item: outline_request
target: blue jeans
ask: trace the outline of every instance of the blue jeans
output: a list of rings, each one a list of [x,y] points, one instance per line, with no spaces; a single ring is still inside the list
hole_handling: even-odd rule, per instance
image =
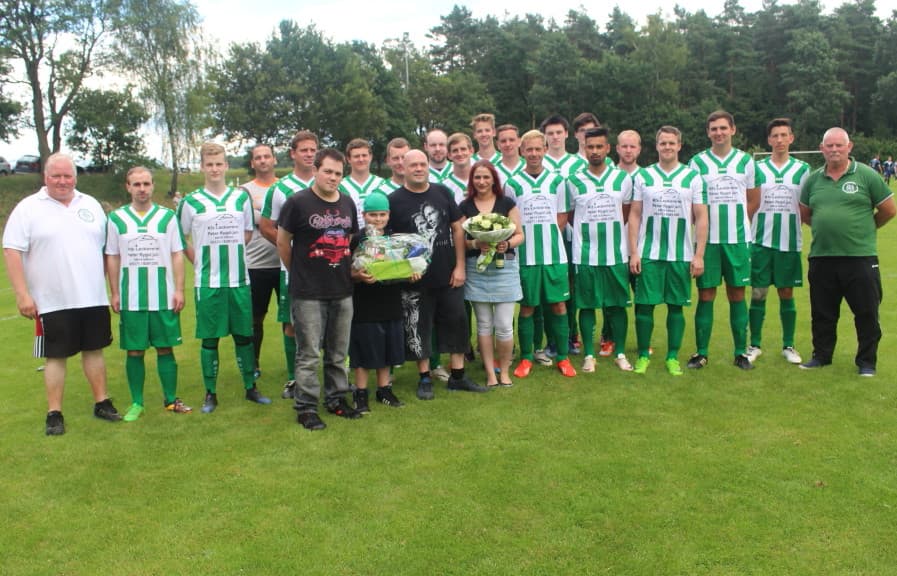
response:
[[[320,394],[320,385],[316,376],[323,342],[323,373],[325,401],[326,406],[334,406],[349,390],[347,371],[345,362],[348,351],[353,311],[352,296],[343,299],[325,300],[307,300],[295,298],[291,301],[297,345],[295,364],[296,385],[295,408],[299,413],[316,411]]]

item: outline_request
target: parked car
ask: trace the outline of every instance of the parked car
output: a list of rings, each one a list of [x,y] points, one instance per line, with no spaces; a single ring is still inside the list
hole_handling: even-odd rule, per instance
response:
[[[88,174],[103,173],[107,172],[111,169],[111,165],[99,165],[88,162],[76,162],[76,168],[77,174]]]
[[[8,161],[4,157],[0,157],[0,176],[4,176],[8,175],[12,173],[12,168]]]
[[[41,161],[39,156],[35,155],[25,155],[18,160],[15,167],[15,173],[41,173]]]

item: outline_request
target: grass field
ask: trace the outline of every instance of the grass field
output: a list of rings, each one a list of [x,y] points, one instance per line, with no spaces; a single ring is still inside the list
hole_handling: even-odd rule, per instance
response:
[[[440,385],[433,403],[414,399],[415,373],[409,366],[397,373],[396,393],[408,404],[400,410],[374,405],[374,413],[359,422],[323,416],[329,427],[319,434],[301,430],[287,401],[264,407],[243,401],[231,345],[223,341],[218,410],[213,415],[164,413],[152,355],[148,355],[147,414],[135,424],[111,424],[92,418],[90,395],[76,359],[70,362],[65,409],[67,434],[53,439],[43,436],[45,404],[39,361],[30,357],[34,324],[19,317],[5,273],[0,280],[0,360],[7,366],[0,391],[0,458],[3,482],[0,575],[452,574],[457,575],[554,574],[710,575],[897,574],[897,459],[895,330],[897,319],[897,222],[878,235],[885,297],[881,310],[884,331],[878,377],[864,380],[855,374],[853,324],[846,307],[833,367],[805,373],[777,356],[779,333],[776,296],[770,297],[764,350],[754,372],[744,373],[731,366],[727,307],[719,297],[710,366],[677,379],[667,376],[658,358],[645,378],[619,372],[604,358],[595,374],[564,380],[554,369],[540,368],[512,388],[481,395],[450,394]],[[202,392],[191,304],[183,317],[185,344],[178,349],[182,398],[198,408]],[[276,396],[284,379],[278,326],[268,321],[259,387]],[[129,405],[121,352],[113,345],[106,352],[111,393],[121,411]],[[798,349],[810,356],[807,289],[798,290]],[[662,356],[665,346],[663,311],[657,310],[654,346]],[[692,309],[686,313],[688,326],[682,360],[693,350]],[[482,383],[483,371],[477,362],[471,372]],[[0,208],[15,201],[0,194]]]

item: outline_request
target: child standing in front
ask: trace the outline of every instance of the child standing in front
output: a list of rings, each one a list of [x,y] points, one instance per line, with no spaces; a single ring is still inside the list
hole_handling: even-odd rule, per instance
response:
[[[350,367],[354,370],[355,382],[354,402],[357,412],[369,414],[368,370],[375,369],[377,381],[376,400],[388,406],[399,407],[404,405],[395,395],[390,384],[390,367],[405,363],[403,319],[400,287],[399,283],[386,284],[379,282],[362,270],[353,270],[353,279],[357,282],[353,296],[354,313],[350,338]],[[388,198],[382,192],[373,192],[364,199],[363,210],[365,229],[359,234],[362,241],[370,228],[381,234],[385,234],[390,212]]]

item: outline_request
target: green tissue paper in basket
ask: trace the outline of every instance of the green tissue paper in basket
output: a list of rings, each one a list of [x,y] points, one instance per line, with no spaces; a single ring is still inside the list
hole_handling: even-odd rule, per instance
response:
[[[423,275],[428,268],[430,254],[428,241],[423,235],[414,234],[374,235],[369,229],[369,236],[363,240],[355,250],[353,258],[353,266],[357,269],[365,271],[379,281],[407,280],[415,274]]]

